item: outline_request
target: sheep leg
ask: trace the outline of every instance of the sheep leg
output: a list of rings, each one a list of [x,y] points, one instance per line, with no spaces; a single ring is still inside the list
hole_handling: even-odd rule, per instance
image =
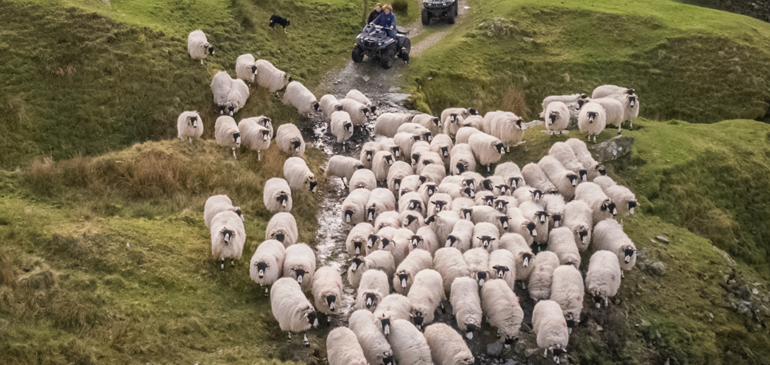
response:
[[[266,286],[264,296],[269,296],[269,288],[267,287]]]
[[[618,134],[620,135],[622,130],[622,126],[623,122],[621,121],[618,125]]]
[[[629,130],[633,130],[633,121],[631,120],[628,122],[630,123],[629,128]]]
[[[188,137],[189,142],[192,143],[192,141],[191,137]]]
[[[506,147],[506,152],[510,152],[510,145],[509,143]]]
[[[203,60],[202,58],[200,62],[201,64],[202,66],[203,64]]]
[[[288,332],[288,340],[291,341],[291,332]]]
[[[235,267],[234,266],[234,259],[231,259],[231,266]]]
[[[258,161],[261,161],[261,151],[258,151]]]
[[[486,165],[487,171],[488,172],[490,172],[490,164],[488,164]]]
[[[303,337],[304,344],[305,346],[309,346],[310,345],[306,334],[307,333],[303,334],[304,339]]]
[[[221,269],[224,270],[224,258],[221,258]]]

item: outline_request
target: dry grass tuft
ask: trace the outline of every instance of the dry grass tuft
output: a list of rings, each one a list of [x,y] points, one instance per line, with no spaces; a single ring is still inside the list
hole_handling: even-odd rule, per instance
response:
[[[527,106],[524,91],[516,85],[510,85],[503,94],[501,104],[502,110],[510,111],[523,118],[529,120],[530,109]]]

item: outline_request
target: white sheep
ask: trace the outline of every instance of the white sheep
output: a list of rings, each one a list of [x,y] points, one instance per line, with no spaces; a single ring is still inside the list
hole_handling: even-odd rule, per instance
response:
[[[395,197],[390,190],[383,188],[379,188],[372,190],[368,201],[366,205],[366,215],[367,222],[374,222],[379,214],[389,211],[394,211],[396,202]]]
[[[422,198],[421,194],[417,192],[409,192],[400,196],[398,200],[398,208],[399,213],[410,210],[424,214],[426,213],[427,207],[425,203]]]
[[[456,223],[460,220],[460,216],[455,211],[443,211],[430,217],[426,218],[425,222],[432,228],[438,237],[438,242],[446,242]]]
[[[285,178],[292,190],[307,189],[314,193],[316,192],[317,182],[313,173],[312,173],[303,159],[298,157],[290,157],[285,161],[283,169],[284,175]]]
[[[401,149],[397,143],[395,142],[394,138],[384,138],[377,143],[379,151],[388,151],[397,159],[401,158]]]
[[[573,198],[575,189],[579,182],[579,176],[570,170],[566,169],[559,161],[549,155],[545,155],[538,163],[538,165],[563,197],[568,200]]]
[[[322,112],[325,119],[330,119],[333,112],[342,111],[342,105],[334,95],[329,94],[325,94],[320,98],[319,103],[319,108]]]
[[[413,123],[403,123],[398,129],[396,134],[401,133],[408,133],[414,136],[414,137],[419,136],[422,141],[428,142],[432,142],[432,134],[428,128],[426,128],[419,124]]]
[[[442,111],[440,119],[446,129],[447,124],[451,124],[447,121],[455,122],[459,118],[465,119],[473,115],[477,115],[478,113],[475,109],[471,108],[468,109],[464,108],[447,108]],[[454,133],[449,133],[447,134],[454,135]]]
[[[492,224],[498,229],[500,235],[508,232],[510,228],[507,216],[491,206],[485,205],[478,205],[473,208],[471,219],[475,224],[478,224],[484,222]],[[492,200],[487,203],[494,204],[494,196]],[[477,196],[481,196],[482,192]],[[494,242],[495,247],[497,242]]]
[[[454,146],[454,144],[449,136],[445,134],[438,134],[434,136],[430,146],[431,151],[440,155],[444,163],[445,167],[449,167],[451,159],[451,152]]]
[[[224,211],[215,215],[211,222],[210,232],[212,248],[212,256],[222,261],[221,267],[224,268],[224,263],[225,259],[231,259],[231,263],[234,267],[234,260],[240,259],[245,241],[246,235],[242,219],[237,213],[230,211]]]
[[[244,107],[248,99],[250,94],[248,86],[243,80],[239,79],[233,79],[230,90],[227,97],[227,108],[231,117],[237,112]]]
[[[416,274],[412,285],[407,296],[412,306],[413,322],[418,329],[422,329],[426,325],[432,323],[434,319],[434,312],[439,305],[443,306],[442,301],[446,300],[446,296],[443,287],[443,280],[441,276],[437,271],[430,269],[420,271]]]
[[[287,181],[281,178],[272,178],[267,180],[264,187],[263,196],[263,201],[266,209],[272,213],[287,212],[291,211],[292,207],[292,202],[291,189]]]
[[[497,335],[502,341],[507,348],[519,339],[520,330],[524,317],[524,313],[514,292],[503,280],[490,280],[485,286],[481,288],[481,299],[482,311],[490,325],[497,328]]]
[[[178,138],[184,140],[186,137],[191,144],[193,138],[200,138],[204,129],[202,120],[197,111],[184,111],[179,116],[177,122]]]
[[[567,227],[554,228],[549,234],[548,250],[557,254],[562,265],[571,265],[579,269],[581,261],[580,252],[575,242],[573,233],[571,229]]]
[[[208,42],[205,34],[200,30],[195,30],[188,35],[188,52],[192,59],[200,59],[203,65],[203,59],[207,57],[207,55],[214,55],[214,49],[212,45]]]
[[[265,230],[265,239],[270,241],[270,239],[279,241],[286,247],[290,246],[296,243],[298,238],[298,232],[296,220],[291,213],[276,213],[269,221]]]
[[[454,248],[447,247],[437,250],[433,259],[433,269],[437,271],[441,274],[443,282],[443,286],[446,295],[450,295],[452,284],[457,277],[470,277],[470,271],[466,262],[465,261],[461,252]]]
[[[535,163],[529,163],[523,167],[521,171],[527,185],[539,190],[544,194],[551,193],[557,193],[558,191],[556,187],[548,178],[548,177],[539,165]]]
[[[400,264],[409,253],[409,247],[414,234],[411,230],[403,228],[386,227],[377,232],[379,239],[377,248],[391,253],[393,257],[396,266]],[[392,276],[392,272],[388,274]]]
[[[506,214],[508,216],[510,229],[513,233],[517,233],[524,238],[527,245],[531,245],[538,234],[537,231],[537,225],[535,222],[531,221],[525,217],[523,211],[517,207],[508,207]]]
[[[395,264],[393,256],[389,251],[377,250],[370,253],[365,257],[356,256],[351,261],[348,271],[347,278],[352,287],[357,289],[360,285],[361,279],[364,273],[369,270],[380,270],[386,273],[387,276],[391,276],[395,271]]]
[[[622,218],[634,213],[634,209],[639,205],[634,193],[631,190],[624,186],[615,184],[602,189],[608,197],[615,203],[618,210],[618,214],[621,218],[621,224],[622,222]]]
[[[371,191],[364,189],[356,189],[351,192],[344,200],[341,208],[341,212],[343,216],[343,221],[349,224],[356,225],[366,221],[366,205],[371,195]],[[360,254],[360,252],[355,252],[352,254]]]
[[[493,207],[500,212],[504,214],[507,213],[508,207],[518,207],[520,203],[515,197],[511,196],[498,196],[493,203]],[[507,221],[507,215],[506,218]]]
[[[475,280],[469,277],[458,277],[452,283],[451,288],[450,301],[452,305],[453,313],[456,318],[458,328],[463,331],[468,339],[473,339],[473,332],[481,327],[482,317],[482,312],[479,294],[479,283]]]
[[[604,108],[599,104],[592,102],[588,102],[581,108],[578,119],[578,125],[580,132],[586,135],[589,142],[593,136],[594,143],[596,143],[597,136],[603,131],[606,125],[606,114]]]
[[[287,86],[282,101],[285,106],[290,104],[296,108],[299,114],[308,116],[310,114],[319,110],[319,104],[314,94],[298,81],[292,81]]]
[[[424,217],[420,214],[416,212],[412,211],[406,211],[399,214],[399,217],[398,217],[401,227],[408,229],[415,233],[421,228],[425,226]]]
[[[603,191],[601,187],[591,182],[587,182],[579,185],[576,190],[575,199],[586,202],[593,212],[593,222],[597,222],[617,215],[617,209],[616,205]]]
[[[372,170],[374,173],[377,181],[384,181],[387,179],[388,173],[390,167],[395,161],[392,154],[386,151],[380,151],[375,154],[372,164]]]
[[[280,70],[267,60],[261,59],[256,61],[257,70],[256,81],[259,86],[268,89],[269,93],[274,93],[283,88],[292,80],[291,76]]]
[[[364,164],[367,169],[372,169],[372,161],[374,157],[374,154],[380,150],[380,143],[372,141],[364,143],[361,147],[361,151],[359,157],[360,161]]]
[[[349,327],[356,335],[359,344],[362,348],[368,362],[371,364],[394,365],[393,351],[382,331],[378,326],[375,320],[373,313],[367,310],[356,310],[349,318]]]
[[[475,359],[472,353],[463,339],[454,329],[447,325],[442,323],[436,323],[426,327],[424,335],[431,351],[431,356],[436,365],[471,365],[475,363]]]
[[[408,294],[416,276],[420,271],[433,268],[433,259],[430,252],[422,249],[415,249],[399,264],[393,277],[394,287],[395,292],[404,295]]]
[[[346,186],[352,178],[353,175],[357,170],[364,169],[364,165],[356,158],[339,155],[334,155],[329,160],[324,174],[328,177],[337,177],[344,180],[343,182]]]
[[[316,310],[328,316],[338,313],[337,309],[341,307],[343,288],[341,276],[336,267],[330,266],[325,266],[318,269],[313,276],[312,293],[315,303]]]
[[[387,337],[390,333],[390,327],[394,320],[399,320],[411,321],[412,306],[408,298],[400,294],[394,293],[385,297],[375,310],[373,314],[374,319],[380,326],[382,333]],[[412,324],[407,322],[410,326]]]
[[[483,190],[476,193],[476,197],[475,201],[478,207],[483,207],[491,208],[494,210],[493,206],[496,197],[492,191]]]
[[[548,103],[544,113],[545,123],[546,128],[550,135],[554,135],[561,134],[563,130],[567,128],[570,120],[570,111],[565,103],[558,101]]]
[[[492,273],[490,273],[488,264],[489,260],[489,251],[483,248],[474,248],[463,253],[463,257],[470,271],[470,277],[478,281],[479,286],[483,286],[485,281],[494,277]]]
[[[563,142],[555,142],[549,150],[549,155],[557,160],[567,169],[579,175],[581,181],[587,181],[587,170],[577,158],[572,148]]]
[[[208,198],[205,203],[204,212],[204,222],[208,229],[210,228],[212,219],[219,213],[225,211],[232,211],[239,215],[243,221],[244,219],[240,207],[233,206],[231,199],[226,195],[215,195]]]
[[[605,113],[605,121],[606,125],[614,124],[614,125],[618,126],[619,134],[621,133],[622,124],[624,120],[626,110],[622,102],[611,97],[604,98],[592,99],[591,102],[601,105],[604,109]]]
[[[504,145],[498,138],[484,133],[479,133],[471,136],[469,139],[468,143],[471,147],[474,156],[480,164],[486,166],[488,173],[490,170],[490,163],[497,163],[505,153]]]
[[[587,148],[585,142],[575,138],[571,138],[564,142],[573,149],[573,151],[577,158],[583,165],[587,171],[587,180],[591,181],[598,176],[606,174],[604,166],[600,164],[595,160],[593,158]]]
[[[526,128],[522,123],[522,118],[511,112],[503,111],[496,111],[486,113],[483,119],[482,128],[484,132],[493,136],[501,140],[504,144],[508,152],[510,152],[510,147],[519,145],[524,137],[524,131]]]
[[[413,325],[405,320],[397,319],[390,322],[390,334],[388,338],[394,353],[395,360],[398,364],[421,365],[434,365],[431,355],[431,350],[423,334]]]
[[[494,278],[500,279],[506,282],[512,290],[514,288],[516,281],[516,260],[511,251],[504,249],[498,249],[490,252],[489,263],[489,271],[495,274]]]
[[[424,201],[425,200],[429,202],[434,195],[438,193],[438,184],[431,182],[425,182],[420,184],[417,190],[422,196]],[[423,177],[419,176],[419,181],[422,181]]]
[[[403,180],[407,177],[414,174],[412,167],[408,163],[401,161],[396,161],[389,167],[386,179],[388,188],[394,193],[394,195],[400,196],[401,194],[399,192],[401,189]],[[413,186],[406,192],[415,192],[417,187]],[[412,182],[415,183],[416,181]]]
[[[536,264],[531,273],[529,279],[528,291],[533,301],[546,300],[550,298],[552,279],[554,270],[561,265],[558,257],[554,252],[548,251],[541,251],[536,255],[535,260]]]
[[[461,124],[460,122],[461,127],[469,127],[477,129],[482,130],[482,129],[484,125],[484,119],[482,116],[478,115],[474,115],[468,117],[461,121]]]
[[[255,59],[252,54],[244,54],[239,56],[236,60],[236,76],[240,79],[248,82],[253,84],[256,80],[257,68]]]
[[[439,163],[432,163],[424,167],[421,172],[420,177],[428,183],[439,184],[446,176],[445,168],[443,164],[439,158]],[[430,153],[434,155],[436,153]]]
[[[411,244],[409,248],[410,253],[415,250],[420,249],[425,250],[432,255],[439,247],[439,241],[438,237],[431,227],[425,226],[418,229],[416,233],[415,232],[411,239]]]
[[[463,219],[456,222],[451,232],[447,238],[445,247],[451,247],[456,249],[463,253],[470,249],[473,243],[475,225],[470,221]]]
[[[621,270],[619,264],[618,258],[615,253],[604,250],[599,250],[594,253],[590,259],[585,282],[587,291],[593,298],[596,308],[601,308],[601,303],[604,302],[606,308],[609,303],[609,298],[616,295],[621,283]]]
[[[524,202],[531,201],[536,203],[540,202],[543,196],[543,192],[540,190],[529,186],[525,184],[521,184],[517,189],[513,191],[512,196],[518,201],[519,205]]]
[[[548,214],[551,220],[552,224],[550,229],[561,227],[563,224],[564,212],[566,208],[565,200],[563,196],[558,194],[545,194],[541,199],[541,204]]]
[[[591,239],[593,224],[593,211],[587,203],[581,200],[574,200],[566,204],[563,217],[563,226],[569,228],[573,233],[575,241],[577,244],[581,252],[587,249]]]
[[[612,219],[606,219],[599,222],[594,226],[593,231],[592,246],[594,251],[605,250],[612,252],[617,256],[622,270],[630,270],[634,267],[636,260],[636,247],[629,237],[624,232],[621,225],[616,221]]]
[[[343,144],[343,151],[345,151],[347,142],[353,135],[354,130],[352,122],[350,117],[348,113],[343,111],[334,111],[331,116],[331,130],[332,134],[336,137],[336,142]]]
[[[510,251],[513,255],[516,265],[515,272],[516,280],[521,281],[524,288],[526,288],[526,282],[529,278],[536,265],[535,257],[529,245],[522,235],[515,233],[507,233],[502,236],[500,240],[500,249],[504,249]]]
[[[290,156],[297,157],[304,157],[305,147],[305,143],[302,135],[298,128],[293,123],[287,123],[279,126],[276,132],[276,142],[279,149]]]
[[[455,136],[455,144],[467,144],[471,136],[476,135],[474,134],[484,133],[484,132],[472,127],[462,127],[458,129],[458,130]]]
[[[566,353],[569,337],[569,333],[565,319],[559,304],[551,300],[542,300],[535,305],[532,316],[533,329],[537,336],[537,344],[539,348],[545,349],[544,356],[545,358],[550,350],[553,355],[553,360],[559,365],[561,355]]]
[[[373,312],[381,300],[390,293],[390,287],[388,275],[380,270],[369,269],[363,273],[357,290],[357,296],[355,306],[356,309],[367,309]]]
[[[452,202],[452,198],[449,194],[439,193],[434,193],[430,198],[428,204],[427,210],[428,214],[437,214],[444,210],[452,210],[451,206]]]
[[[525,218],[536,224],[536,229],[537,235],[533,240],[541,245],[541,249],[545,249],[545,245],[547,244],[548,240],[550,223],[550,219],[546,210],[540,205],[532,201],[520,203],[519,208],[522,212]]]
[[[439,117],[435,117],[429,114],[420,113],[416,115],[412,120],[412,122],[420,125],[428,129],[431,133],[434,138],[442,133],[442,124]]]
[[[236,148],[240,148],[241,141],[240,132],[234,118],[227,116],[221,116],[216,120],[215,127],[215,135],[217,144],[226,147],[231,148],[234,158],[236,157]]]
[[[450,170],[453,175],[459,175],[466,171],[475,171],[476,167],[476,161],[471,148],[470,144],[456,144],[452,150],[450,161]]]
[[[576,267],[569,265],[561,265],[554,270],[552,279],[550,300],[557,302],[562,310],[570,333],[579,321],[583,306],[584,292],[585,292],[582,275]]]
[[[548,96],[543,100],[542,105],[542,111],[539,116],[542,117],[547,117],[546,111],[549,105],[554,102],[561,102],[565,104],[574,104],[581,100],[587,100],[588,98],[584,92],[580,94],[560,95],[556,95]]]
[[[371,170],[365,168],[363,169],[359,169],[354,172],[348,184],[351,191],[358,189],[372,190],[377,188],[377,183],[376,178],[374,174]]]
[[[378,233],[381,229],[390,227],[396,229],[401,228],[402,224],[400,218],[400,213],[393,211],[389,211],[381,214],[376,218],[373,225],[375,229],[375,233]]]
[[[281,242],[274,240],[266,240],[259,245],[256,250],[250,261],[249,271],[251,279],[261,287],[265,286],[265,295],[269,294],[268,287],[274,283],[281,277],[285,255],[285,250],[284,246]]]
[[[365,255],[374,251],[373,245],[377,239],[377,238],[374,232],[374,228],[370,223],[362,222],[355,225],[350,231],[346,240],[346,250],[350,256]],[[371,245],[367,244],[371,241]]]
[[[339,100],[339,101],[343,108],[343,110],[349,114],[354,125],[363,126],[367,120],[367,116],[370,111],[370,109],[363,104],[355,100],[346,98]]]
[[[243,144],[252,150],[256,150],[258,153],[258,161],[261,161],[261,152],[269,148],[272,136],[272,131],[259,123],[265,119],[258,117],[251,118],[243,118],[238,124],[238,128],[241,134]]]
[[[513,162],[506,162],[496,166],[494,173],[494,175],[503,177],[507,182],[510,187],[515,190],[524,183],[524,178],[519,167]]]
[[[405,156],[411,156],[412,145],[416,142],[422,141],[422,137],[418,135],[414,135],[406,132],[398,133],[392,138],[394,142],[398,147],[400,152]]]
[[[473,234],[472,245],[473,248],[481,248],[491,252],[497,249],[500,237],[498,228],[493,223],[481,222],[475,225]]]
[[[327,345],[327,357],[330,365],[369,365],[362,349],[358,342],[356,335],[353,331],[345,327],[337,327],[329,332],[326,343]]]
[[[593,99],[602,98],[613,95],[622,94],[628,94],[630,95],[635,93],[635,89],[627,88],[614,85],[606,84],[608,85],[602,85],[594,89],[591,98]]]
[[[492,192],[495,197],[509,195],[512,191],[505,178],[495,175],[490,175],[485,178],[481,183],[481,188],[488,191]]]
[[[376,118],[373,131],[374,135],[380,135],[392,138],[397,134],[399,129],[404,123],[411,123],[416,114],[411,113],[383,113]]]
[[[289,339],[291,339],[291,332],[304,332],[308,330],[312,327],[317,327],[318,323],[315,310],[311,302],[307,300],[300,286],[294,279],[288,278],[281,278],[274,283],[270,294],[271,308],[273,315],[278,322],[281,330],[289,332]],[[305,333],[304,338],[305,346],[310,344]]]
[[[283,270],[283,277],[289,277],[297,281],[301,286],[304,291],[311,291],[313,283],[313,278],[316,268],[316,259],[314,251],[306,244],[302,243],[297,243],[286,248],[286,253]]]
[[[226,71],[218,71],[212,79],[211,86],[214,102],[217,105],[220,115],[223,114],[227,106],[228,98],[233,82],[233,80]]]
[[[376,110],[376,106],[373,105],[372,101],[361,92],[356,89],[351,89],[345,96],[346,99],[352,99],[360,103],[369,108],[371,113],[374,113]]]
[[[630,129],[633,129],[633,120],[638,117],[640,105],[639,104],[638,96],[633,93],[629,94],[625,93],[626,94],[617,94],[609,95],[608,97],[619,101],[623,106],[623,120],[630,120]],[[618,132],[621,132],[622,121],[618,126],[619,127]]]

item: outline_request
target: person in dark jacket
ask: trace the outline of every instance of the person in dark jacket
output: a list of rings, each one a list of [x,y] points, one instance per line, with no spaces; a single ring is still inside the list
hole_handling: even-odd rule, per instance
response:
[[[396,15],[392,12],[392,8],[390,4],[385,4],[383,7],[383,13],[378,16],[372,23],[383,27],[389,37],[397,39],[396,22]]]
[[[367,23],[371,23],[381,14],[382,14],[381,4],[379,3],[377,3],[374,8],[374,9],[370,14],[368,18]]]

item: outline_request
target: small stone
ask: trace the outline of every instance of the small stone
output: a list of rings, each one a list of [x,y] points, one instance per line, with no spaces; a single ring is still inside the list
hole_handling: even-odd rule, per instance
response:
[[[669,239],[663,236],[656,236],[656,239],[661,242],[664,243],[669,243]]]
[[[739,305],[738,306],[737,311],[740,313],[745,314],[749,317],[753,316],[749,308],[749,307],[742,303]]]
[[[366,82],[368,82],[370,79],[370,77],[366,76],[362,76],[362,79]]]
[[[660,340],[661,336],[661,333],[660,335],[659,331],[656,331],[656,335],[658,339],[659,338]]]
[[[753,287],[752,292],[754,295],[758,295],[759,293],[759,292],[755,287],[754,289]]]
[[[661,262],[660,261],[653,263],[650,267],[650,269],[652,273],[660,276],[665,274],[665,265]]]
[[[487,345],[486,350],[487,355],[495,356],[499,355],[502,351],[503,349],[503,345],[500,341],[496,341]]]
[[[670,365],[670,359],[667,358],[666,363],[665,361],[664,365]]]
[[[603,331],[603,327],[599,325],[598,324],[596,330],[599,331]]]
[[[527,42],[531,42],[535,39],[527,37],[523,37],[523,40]]]
[[[714,317],[713,313],[709,313],[709,315],[713,320]]]

